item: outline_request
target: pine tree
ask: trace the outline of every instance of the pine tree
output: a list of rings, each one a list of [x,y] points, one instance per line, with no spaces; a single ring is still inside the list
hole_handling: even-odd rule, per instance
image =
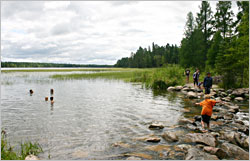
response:
[[[232,31],[233,23],[233,17],[234,15],[231,9],[232,2],[230,1],[219,1],[216,5],[216,12],[214,16],[215,17],[214,26],[216,31],[220,31],[222,34],[224,41],[228,34],[231,29]]]

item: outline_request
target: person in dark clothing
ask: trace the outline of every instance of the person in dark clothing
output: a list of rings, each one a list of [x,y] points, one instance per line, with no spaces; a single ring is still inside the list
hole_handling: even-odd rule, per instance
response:
[[[199,73],[200,75],[199,70],[195,70],[197,71],[193,74],[194,86],[195,88],[195,84],[196,84],[198,88],[199,75]]]
[[[212,87],[213,79],[212,81],[211,73],[208,72],[206,77],[204,79],[203,85],[205,89],[205,94],[210,94],[210,90]]]
[[[190,71],[191,70],[187,69],[185,71],[186,78],[186,82],[189,83],[189,79]]]

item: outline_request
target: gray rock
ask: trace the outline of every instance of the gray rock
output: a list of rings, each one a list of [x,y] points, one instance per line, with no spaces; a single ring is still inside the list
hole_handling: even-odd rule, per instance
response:
[[[163,139],[165,139],[167,141],[174,142],[178,141],[178,137],[175,132],[166,132],[162,135]]]
[[[210,147],[207,146],[203,148],[204,151],[210,153],[210,154],[215,155],[220,159],[224,159],[227,155],[227,153],[223,150],[219,148],[211,147]]]
[[[175,148],[176,151],[182,151],[187,152],[189,148],[190,149],[192,146],[188,144],[179,144],[181,145],[176,145]]]
[[[196,130],[198,128],[192,124],[187,124],[187,128],[192,130]]]
[[[184,88],[181,86],[176,86],[174,90],[176,91],[180,91]]]
[[[215,137],[211,134],[207,133],[190,133],[186,135],[185,135],[182,141],[189,143],[199,143],[214,147],[216,146],[216,141]]]
[[[231,94],[237,97],[239,97],[244,96],[245,92],[244,88],[241,88],[234,90]]]
[[[238,160],[249,160],[249,153],[244,150],[241,148],[233,144],[228,143],[224,143],[221,145],[221,149],[225,150],[225,151],[229,156],[230,157],[231,157]]]
[[[151,123],[153,124],[149,125],[149,128],[152,129],[163,129],[164,127],[164,125],[157,123]]]
[[[141,158],[132,156],[130,157],[129,157],[125,160],[143,160]]]
[[[190,99],[198,98],[197,94],[194,92],[191,91],[187,93],[187,97]]]
[[[222,92],[220,94],[222,97],[226,97],[228,94],[224,92]]]
[[[145,139],[147,140],[145,141],[150,142],[160,142],[162,140],[158,137],[150,137]]]
[[[230,113],[225,115],[224,114],[224,119],[227,120],[233,120],[231,119],[235,116],[234,115]]]
[[[236,97],[235,100],[238,101],[243,101],[245,100],[241,97]]]
[[[245,148],[249,148],[249,136],[244,140],[243,145]]]
[[[167,88],[167,91],[172,91],[176,88],[172,86],[171,86]]]
[[[186,91],[186,92],[190,91],[190,89],[186,87],[185,86],[182,90],[182,91]]]
[[[234,91],[232,89],[228,89],[226,92],[226,93],[230,94]]]
[[[209,154],[204,152],[199,149],[195,148],[190,148],[188,151],[187,155],[186,156],[185,160],[219,160],[217,156]]]
[[[188,123],[192,124],[194,121],[189,119],[183,118],[179,120],[179,124],[188,124]]]
[[[26,155],[25,160],[38,160],[40,159],[36,156],[32,154],[27,156]]]
[[[221,100],[223,101],[230,102],[231,101],[231,97],[223,97]]]

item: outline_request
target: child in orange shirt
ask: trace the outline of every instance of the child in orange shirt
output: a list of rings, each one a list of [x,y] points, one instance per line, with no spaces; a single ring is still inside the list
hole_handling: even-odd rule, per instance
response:
[[[220,101],[211,100],[210,98],[210,95],[205,95],[205,100],[199,103],[196,103],[196,105],[198,105],[202,106],[201,116],[201,120],[202,128],[204,129],[203,132],[207,132],[207,130],[205,130],[205,128],[204,121],[207,125],[208,130],[209,129],[209,125],[210,119],[212,115],[213,110],[213,106],[217,103],[222,102]]]

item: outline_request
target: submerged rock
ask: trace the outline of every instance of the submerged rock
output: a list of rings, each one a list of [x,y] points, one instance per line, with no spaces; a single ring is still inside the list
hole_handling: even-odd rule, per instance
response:
[[[233,144],[227,143],[223,143],[221,146],[222,149],[226,151],[229,156],[230,157],[231,157],[238,160],[249,160],[249,153],[244,150],[241,148]]]
[[[168,151],[170,150],[171,146],[167,145],[151,145],[153,146],[148,146],[144,149],[157,152]]]
[[[199,149],[195,148],[191,148],[188,150],[188,154],[186,156],[185,160],[219,160],[217,156],[209,154],[204,152]]]
[[[145,141],[150,142],[160,142],[162,140],[158,137],[150,137],[145,139],[147,140]]]
[[[178,137],[175,132],[166,132],[162,135],[163,139],[165,139],[167,141],[174,142],[178,141]]]
[[[164,127],[165,126],[159,123],[154,123],[148,126],[150,127],[148,128],[153,129],[163,129]]]
[[[115,147],[129,148],[132,147],[130,145],[122,142],[118,142],[111,145]]]
[[[129,157],[125,160],[143,160],[141,158],[132,156],[130,157]]]
[[[32,154],[27,156],[26,155],[25,160],[38,160],[40,159],[36,156]]]
[[[190,99],[198,98],[197,94],[194,92],[191,91],[187,93],[187,97]]]
[[[192,143],[190,142],[201,144],[203,144],[214,147],[216,146],[216,141],[215,137],[211,134],[207,133],[192,133],[194,134],[188,133],[190,134],[185,135],[182,141],[189,143],[189,142]]]
[[[138,157],[150,160],[151,158],[152,160],[152,156],[147,154],[141,153],[127,153],[123,155],[125,156],[134,157]]]

